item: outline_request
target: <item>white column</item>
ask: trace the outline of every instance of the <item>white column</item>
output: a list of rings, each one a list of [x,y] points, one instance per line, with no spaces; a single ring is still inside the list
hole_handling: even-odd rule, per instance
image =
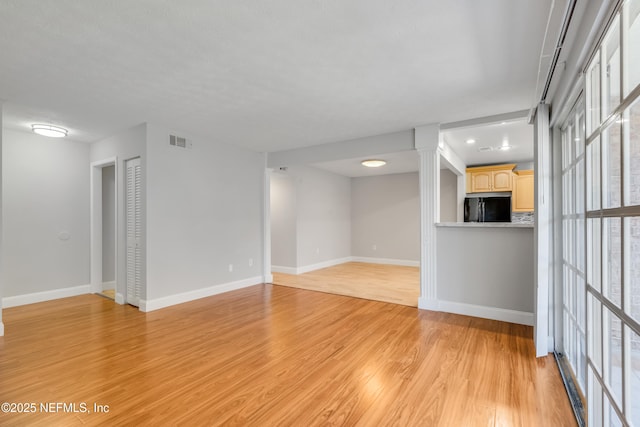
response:
[[[439,125],[427,125],[415,129],[415,146],[419,154],[420,206],[421,242],[420,281],[421,290],[418,305],[419,309],[438,310],[437,289],[437,262],[436,229],[435,225],[439,220],[439,202],[440,155],[438,146],[439,136]]]
[[[265,154],[265,160],[263,196],[263,282],[268,283],[273,282],[273,277],[271,269],[271,231],[270,208],[270,181],[272,169],[267,168],[267,154]]]
[[[553,350],[553,346],[549,331],[549,287],[553,273],[552,221],[553,217],[553,208],[551,188],[552,167],[551,156],[551,142],[549,124],[549,109],[547,105],[541,103],[537,108],[534,126],[534,152],[535,172],[534,249],[535,258],[534,267],[534,281],[535,285],[534,306],[534,340],[537,357],[547,356],[548,352]]]

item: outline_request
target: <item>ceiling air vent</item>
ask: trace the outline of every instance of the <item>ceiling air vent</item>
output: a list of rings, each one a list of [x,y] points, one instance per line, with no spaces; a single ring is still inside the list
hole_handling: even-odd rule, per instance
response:
[[[171,146],[173,146],[181,148],[191,148],[191,143],[187,141],[187,139],[186,138],[173,135],[169,135],[169,142]]]

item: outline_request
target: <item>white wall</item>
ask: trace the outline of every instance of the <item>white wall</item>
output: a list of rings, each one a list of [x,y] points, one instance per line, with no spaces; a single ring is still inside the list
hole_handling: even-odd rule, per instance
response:
[[[272,266],[293,268],[297,267],[297,223],[296,192],[294,180],[291,176],[282,173],[274,172],[271,175],[270,187],[271,253]]]
[[[24,132],[3,129],[2,165],[3,183],[2,202],[4,238],[4,247],[9,248],[3,255],[3,298],[72,287],[89,285],[89,145],[62,139],[55,139]]]
[[[125,162],[129,159],[140,157],[142,166],[142,217],[143,229],[146,229],[146,197],[145,193],[146,185],[146,146],[147,124],[141,124],[94,143],[90,147],[90,162],[97,162],[117,157],[117,203],[118,209],[117,224],[125,224],[124,208],[125,204]],[[117,279],[117,293],[124,296],[126,283],[126,230],[122,225],[118,231],[117,247],[118,253],[118,269],[116,273]],[[146,269],[144,265],[146,257],[145,250],[146,244],[143,243],[143,264],[142,291],[143,299],[146,294]],[[89,170],[89,161],[86,166]],[[143,242],[146,240],[143,235]]]
[[[103,248],[102,257],[102,271],[103,275],[102,279],[103,283],[111,282],[115,281],[116,274],[115,255],[115,246],[116,242],[115,233],[116,220],[115,203],[115,166],[110,166],[102,168],[102,244]]]
[[[440,170],[440,222],[456,222],[458,215],[458,176],[447,168]]]
[[[356,257],[377,258],[419,262],[420,256],[420,209],[418,173],[405,173],[367,177],[353,178],[351,184],[351,219],[352,235],[351,239],[352,255]]]
[[[232,283],[260,283],[262,274],[264,156],[260,154],[180,132],[174,132],[157,125],[148,124],[147,129],[147,192],[146,196],[147,208],[147,300],[153,308],[180,301],[172,296],[183,294],[182,301],[212,293],[211,288]],[[169,134],[184,136],[193,144],[192,150],[169,146]],[[229,271],[229,264],[233,265],[233,271]]]
[[[351,256],[351,184],[349,178],[306,166],[296,166],[289,168],[287,173],[294,179],[296,190],[297,228],[297,267],[305,267],[342,259]]]

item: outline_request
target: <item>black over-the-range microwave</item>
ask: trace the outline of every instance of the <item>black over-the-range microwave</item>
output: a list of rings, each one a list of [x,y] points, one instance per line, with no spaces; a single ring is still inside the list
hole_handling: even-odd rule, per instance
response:
[[[511,222],[511,196],[497,196],[495,197],[469,197],[465,198],[464,209],[464,222]]]

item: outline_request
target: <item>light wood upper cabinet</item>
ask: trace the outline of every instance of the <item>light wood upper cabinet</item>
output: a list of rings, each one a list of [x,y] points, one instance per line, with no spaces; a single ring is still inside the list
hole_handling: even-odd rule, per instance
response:
[[[499,171],[493,171],[493,191],[512,191],[512,177],[513,175],[512,170],[503,170]]]
[[[516,164],[504,164],[502,165],[497,165],[469,168],[467,168],[467,193],[487,192],[512,191],[513,175],[513,170]]]
[[[491,190],[493,183],[493,173],[489,171],[485,172],[479,172],[471,173],[471,178],[472,192],[487,192]]]
[[[513,180],[512,209],[513,212],[534,212],[534,170],[523,170],[514,172]]]

